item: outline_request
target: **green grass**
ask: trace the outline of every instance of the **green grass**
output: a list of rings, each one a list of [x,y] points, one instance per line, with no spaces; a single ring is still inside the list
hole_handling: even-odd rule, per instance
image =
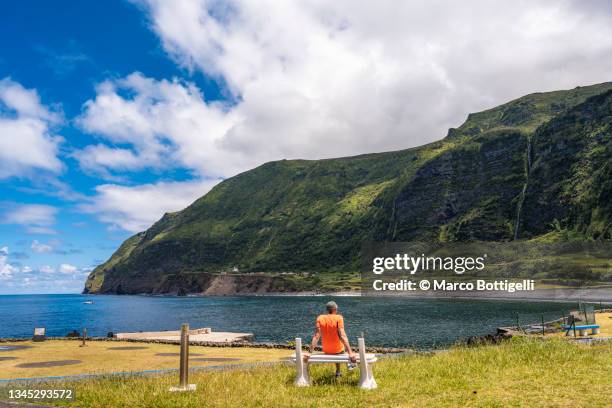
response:
[[[297,388],[292,385],[294,372],[292,367],[258,368],[250,370],[217,372],[203,372],[192,374],[190,382],[197,384],[197,392],[183,394],[169,393],[167,388],[176,383],[176,375],[144,378],[108,378],[54,386],[76,388],[76,400],[66,405],[82,407],[262,407],[445,407],[465,406],[480,407],[525,406],[581,406],[600,407],[609,406],[612,393],[612,345],[582,346],[558,339],[547,341],[521,338],[500,345],[470,348],[460,347],[430,355],[409,356],[381,361],[375,365],[374,370],[379,388],[370,392],[357,389],[358,370],[351,372],[338,381],[334,380],[332,366],[314,366],[311,372],[314,383],[311,388]]]

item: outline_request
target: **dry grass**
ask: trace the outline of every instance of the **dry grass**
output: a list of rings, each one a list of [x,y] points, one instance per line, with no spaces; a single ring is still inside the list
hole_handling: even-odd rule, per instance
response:
[[[612,337],[612,312],[608,312],[606,313],[598,313],[595,315],[596,323],[600,325],[600,336],[607,336]]]
[[[0,361],[0,379],[24,378],[117,372],[151,370],[177,368],[179,363],[179,358],[175,356],[156,356],[157,353],[179,353],[179,345],[125,342],[89,341],[86,347],[79,347],[81,341],[63,340],[51,340],[39,343],[28,342],[8,343],[0,343],[0,345],[27,345],[33,347],[26,349],[0,352],[0,357],[18,357],[14,360]],[[235,364],[269,361],[277,361],[281,358],[291,355],[291,350],[255,348],[227,348],[190,346],[190,353],[198,353],[202,356],[192,356],[199,358],[209,357],[226,358],[235,358],[240,360],[231,362],[204,362],[194,361],[190,363],[191,367],[199,366]],[[59,360],[82,360],[80,364],[57,367],[39,368],[20,368],[15,366],[25,363],[52,361]],[[112,347],[146,347],[146,349],[132,350],[108,350]]]

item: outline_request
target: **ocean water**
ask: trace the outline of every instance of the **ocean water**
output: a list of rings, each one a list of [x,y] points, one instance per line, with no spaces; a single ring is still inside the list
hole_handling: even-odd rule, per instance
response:
[[[324,304],[332,298],[339,304],[339,313],[344,315],[347,333],[351,342],[364,331],[367,345],[427,348],[444,347],[470,336],[492,333],[499,326],[515,324],[518,314],[521,324],[540,322],[542,314],[547,321],[561,317],[564,312],[577,307],[575,303],[522,301],[383,298],[314,296],[258,297],[160,297],[138,296],[94,296],[76,295],[0,295],[0,337],[32,337],[34,327],[46,327],[48,336],[63,336],[72,330],[81,331],[84,326],[91,336],[105,336],[109,332],[177,330],[184,321],[193,328],[208,327],[218,331],[252,332],[257,342],[286,342],[298,337],[310,339],[317,314],[324,313]],[[94,304],[83,304],[87,300],[93,300]]]

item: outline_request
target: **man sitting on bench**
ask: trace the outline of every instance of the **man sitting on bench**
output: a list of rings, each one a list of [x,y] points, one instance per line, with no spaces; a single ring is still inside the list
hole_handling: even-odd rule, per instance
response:
[[[326,304],[327,314],[319,315],[316,321],[316,329],[310,347],[310,353],[313,353],[320,339],[322,340],[322,349],[325,354],[342,354],[346,350],[348,354],[350,361],[354,363],[358,360],[351,348],[344,329],[344,321],[342,316],[337,313],[338,306],[335,301],[331,301]],[[336,377],[341,377],[340,363],[336,363]],[[303,359],[307,362],[309,357],[307,354]]]

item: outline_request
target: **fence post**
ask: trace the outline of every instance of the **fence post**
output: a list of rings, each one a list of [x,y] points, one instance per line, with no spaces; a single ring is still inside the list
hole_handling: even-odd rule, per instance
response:
[[[186,387],[188,383],[188,371],[189,341],[189,324],[183,324],[181,328],[181,334],[180,357],[180,387]]]
[[[544,320],[544,315],[542,313],[541,317],[542,329],[542,336],[545,336]]]
[[[519,321],[519,315],[517,312],[516,317],[516,323],[517,331],[520,331],[521,329]]]
[[[180,355],[179,378],[179,387],[171,387],[170,390],[172,392],[191,391],[195,391],[197,385],[188,383],[189,363],[189,324],[185,323],[181,325],[180,342],[181,340],[180,348]]]
[[[87,329],[85,328],[83,329],[82,340],[82,345],[81,343],[80,347],[85,347],[86,345]]]

